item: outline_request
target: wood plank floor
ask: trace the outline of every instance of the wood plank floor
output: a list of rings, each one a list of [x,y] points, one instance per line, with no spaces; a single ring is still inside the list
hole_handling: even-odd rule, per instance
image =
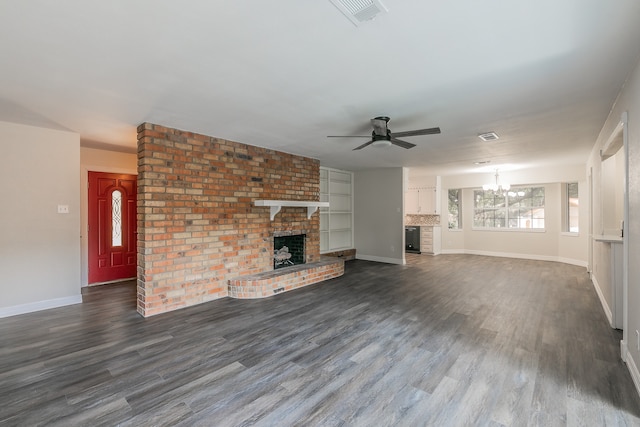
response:
[[[136,313],[134,283],[107,285],[84,290],[84,304],[0,319],[0,425],[82,425],[287,426],[292,425],[321,426],[477,426],[640,426],[640,399],[619,353],[620,332],[610,329],[584,268],[557,263],[464,255],[410,256],[406,266],[350,260],[343,277],[262,300],[225,299],[146,319]]]

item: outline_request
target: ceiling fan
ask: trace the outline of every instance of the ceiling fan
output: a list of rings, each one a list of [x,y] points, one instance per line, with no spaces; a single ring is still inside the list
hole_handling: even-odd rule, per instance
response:
[[[372,140],[355,148],[354,150],[359,150],[370,145],[377,146],[384,146],[395,145],[407,149],[415,147],[417,145],[398,139],[398,137],[404,137],[436,134],[440,134],[441,132],[439,127],[401,132],[391,132],[387,125],[390,119],[389,117],[384,116],[380,116],[370,120],[373,127],[373,130],[371,136],[355,135],[345,136],[331,135],[326,137],[332,138],[357,137],[371,138]]]

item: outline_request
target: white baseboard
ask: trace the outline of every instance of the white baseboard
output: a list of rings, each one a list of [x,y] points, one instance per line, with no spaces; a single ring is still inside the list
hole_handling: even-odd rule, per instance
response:
[[[503,252],[495,252],[479,250],[465,250],[465,254],[469,254],[487,256],[508,258],[527,259],[531,260],[548,261],[558,261],[558,258],[553,256],[523,254]]]
[[[614,327],[612,311],[608,305],[603,293],[595,276],[596,275],[591,275],[591,279],[595,290],[597,294],[608,321],[611,327]]]
[[[499,252],[495,252],[479,250],[451,249],[444,249],[440,252],[443,254],[467,254],[498,257],[536,260],[558,262],[574,265],[587,268],[589,264],[585,261],[553,256],[539,255],[515,253]]]
[[[640,396],[640,373],[636,364],[633,358],[624,344],[624,348],[626,352],[625,358],[624,356],[623,359],[627,365],[628,369],[630,373],[635,386],[638,393]]]
[[[574,265],[581,267],[584,267],[586,270],[588,267],[588,262],[586,261],[572,259],[568,258],[558,257],[557,261],[563,263],[567,264]]]
[[[357,253],[356,254],[356,259],[378,262],[394,264],[404,265],[406,261],[402,258],[396,258],[382,257]]]
[[[8,317],[23,314],[64,306],[82,303],[82,294],[77,295],[35,302],[8,307],[0,308],[0,318]]]

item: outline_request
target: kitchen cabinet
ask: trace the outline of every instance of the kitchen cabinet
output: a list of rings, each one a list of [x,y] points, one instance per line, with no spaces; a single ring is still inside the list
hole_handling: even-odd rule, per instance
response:
[[[439,213],[439,205],[437,197],[437,188],[433,187],[423,187],[419,188],[409,188],[405,194],[405,214],[414,214],[431,215]]]
[[[417,214],[419,210],[419,197],[417,189],[410,189],[405,192],[405,214]]]
[[[437,226],[421,226],[420,229],[421,240],[420,241],[420,252],[435,255],[440,254],[441,250],[441,227]]]

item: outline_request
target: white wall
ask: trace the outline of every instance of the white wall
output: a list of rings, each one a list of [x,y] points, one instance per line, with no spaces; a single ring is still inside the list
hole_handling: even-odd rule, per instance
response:
[[[608,117],[594,146],[587,168],[593,170],[594,192],[593,208],[594,226],[594,233],[603,220],[600,216],[603,201],[596,184],[600,178],[601,169],[600,152],[620,122],[624,112],[628,116],[626,138],[628,149],[628,180],[629,184],[627,193],[628,201],[628,218],[625,227],[625,246],[627,295],[627,306],[624,324],[622,354],[632,375],[637,388],[640,393],[640,374],[638,370],[640,363],[640,352],[636,331],[640,331],[640,264],[637,260],[637,256],[640,252],[640,63],[631,74],[621,91]],[[594,259],[600,259],[605,263],[606,249],[605,244],[593,242]],[[598,275],[596,280],[602,279]]]
[[[412,170],[410,167],[408,170],[408,178],[407,186],[408,188],[427,187],[437,187],[438,176],[426,175],[416,175],[412,174]]]
[[[87,239],[88,211],[88,189],[87,187],[89,171],[96,172],[123,173],[137,175],[137,154],[119,152],[83,147],[80,150],[80,155],[81,173],[80,177],[81,199],[81,285],[85,287],[88,283],[88,243]]]
[[[0,216],[0,317],[81,302],[80,281],[80,192],[78,178],[80,174],[80,155],[79,134],[10,123],[0,122],[0,174],[3,184],[0,188],[1,203]],[[69,214],[57,214],[58,205],[69,206]]]
[[[442,215],[446,218],[448,189],[462,188],[462,230],[449,230],[446,225],[442,227],[442,253],[468,253],[556,261],[568,263],[587,267],[588,258],[588,186],[584,165],[568,165],[561,167],[500,172],[500,180],[515,185],[545,185],[545,232],[496,231],[476,230],[472,229],[473,219],[473,190],[494,179],[495,170],[484,173],[442,177],[442,191],[441,195]],[[578,182],[580,194],[580,232],[577,236],[562,233],[562,214],[561,191],[563,182]]]
[[[405,264],[404,251],[404,183],[405,173],[402,168],[387,168],[381,169],[358,171],[354,173],[354,235],[357,258],[367,260],[400,264]]]

